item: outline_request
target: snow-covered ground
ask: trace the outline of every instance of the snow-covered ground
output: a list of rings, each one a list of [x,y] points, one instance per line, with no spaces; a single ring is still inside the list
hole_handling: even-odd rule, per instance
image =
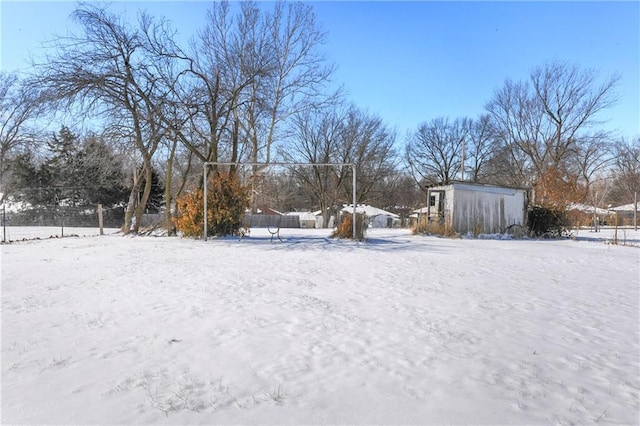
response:
[[[638,424],[640,413],[640,248],[606,244],[606,232],[579,231],[577,240],[548,241],[483,239],[445,239],[412,235],[406,230],[371,229],[367,243],[330,240],[326,230],[282,230],[283,242],[271,242],[267,230],[253,229],[249,238],[200,241],[180,238],[103,236],[42,239],[2,245],[2,363],[1,424],[29,423],[34,424],[410,424]],[[640,242],[640,233],[625,231],[625,242]]]

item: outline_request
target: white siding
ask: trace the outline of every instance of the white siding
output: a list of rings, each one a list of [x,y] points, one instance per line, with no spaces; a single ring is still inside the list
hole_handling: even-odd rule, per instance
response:
[[[446,224],[458,233],[463,234],[471,233],[475,235],[482,234],[504,233],[507,227],[515,224],[525,226],[526,196],[526,190],[520,189],[477,185],[462,183],[454,183],[454,184],[431,189],[433,190],[445,190],[444,217]]]

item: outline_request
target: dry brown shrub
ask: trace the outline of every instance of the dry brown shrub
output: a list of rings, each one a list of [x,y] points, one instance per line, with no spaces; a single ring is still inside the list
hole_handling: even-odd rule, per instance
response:
[[[248,205],[247,189],[239,184],[235,176],[226,174],[219,174],[209,178],[207,202],[207,213],[208,235],[213,236],[233,235],[241,227],[245,209]],[[201,236],[204,225],[204,207],[203,192],[200,188],[180,197],[176,200],[177,214],[174,218],[174,223],[177,229],[185,236],[194,237]]]
[[[353,239],[353,214],[348,214],[342,221],[334,231],[331,236],[333,238],[338,238]],[[367,227],[364,214],[356,214],[356,241],[363,241],[365,237],[366,226]]]
[[[421,217],[419,221],[412,227],[412,232],[414,235],[419,234],[438,235],[447,237],[451,238],[456,236],[455,231],[450,227],[446,225],[444,221],[428,221],[428,217]]]

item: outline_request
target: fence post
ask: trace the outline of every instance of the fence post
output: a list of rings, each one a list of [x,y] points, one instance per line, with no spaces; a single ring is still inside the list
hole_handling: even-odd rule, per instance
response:
[[[102,205],[100,202],[98,205],[98,218],[100,233],[101,237],[103,234],[103,212]]]

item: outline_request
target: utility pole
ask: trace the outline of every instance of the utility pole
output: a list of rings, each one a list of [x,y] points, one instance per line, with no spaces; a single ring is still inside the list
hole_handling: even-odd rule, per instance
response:
[[[462,151],[461,160],[462,164],[461,169],[461,180],[464,181],[465,179],[464,173],[465,171],[465,138],[463,138],[462,141]]]

